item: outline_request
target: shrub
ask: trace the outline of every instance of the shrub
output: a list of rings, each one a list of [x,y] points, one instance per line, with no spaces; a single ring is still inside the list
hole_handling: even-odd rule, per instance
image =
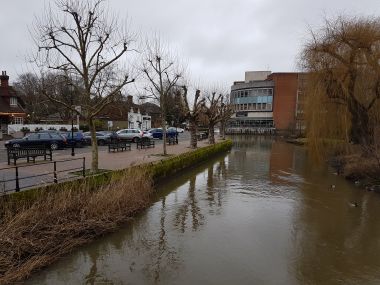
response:
[[[56,128],[54,127],[49,127],[48,130],[56,130]]]
[[[63,127],[62,126],[59,130],[63,132],[66,132],[67,130],[67,128]]]
[[[35,132],[39,132],[40,131],[44,129],[41,127],[36,127],[35,130]]]
[[[25,135],[30,132],[30,129],[27,127],[22,127],[20,131],[23,132],[24,136]]]
[[[4,199],[1,206],[0,259],[0,284],[6,284],[22,280],[33,271],[51,263],[75,247],[92,240],[96,237],[116,229],[121,224],[126,222],[129,218],[148,206],[150,202],[150,197],[153,190],[152,184],[147,173],[141,170],[137,172],[133,170],[124,171],[123,177],[111,178],[110,182],[97,189],[92,188],[93,183],[81,183],[79,187],[77,183],[65,184],[65,188],[54,191],[45,191],[35,197],[32,203],[28,200],[17,200],[4,206]]]

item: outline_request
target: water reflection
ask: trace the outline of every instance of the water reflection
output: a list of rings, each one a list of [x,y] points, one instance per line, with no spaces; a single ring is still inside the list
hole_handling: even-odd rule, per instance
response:
[[[378,284],[380,280],[380,244],[378,240],[380,226],[378,222],[380,195],[359,190],[324,166],[318,166],[308,159],[304,148],[288,144],[282,141],[260,137],[234,137],[234,146],[231,152],[181,175],[161,186],[151,207],[119,231],[81,249],[29,280],[26,284]],[[358,202],[359,208],[351,207],[350,202]],[[336,185],[336,189],[332,192],[330,184]]]

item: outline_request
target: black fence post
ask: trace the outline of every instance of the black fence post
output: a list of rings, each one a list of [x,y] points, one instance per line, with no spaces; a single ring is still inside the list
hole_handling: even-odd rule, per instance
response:
[[[57,175],[56,160],[55,162],[54,160],[54,183],[58,183],[57,176]]]
[[[15,191],[18,192],[20,191],[19,180],[19,175],[18,168],[16,165],[15,169],[16,173],[16,187]]]
[[[86,176],[85,171],[85,157],[83,157],[83,167],[82,172],[84,178]]]

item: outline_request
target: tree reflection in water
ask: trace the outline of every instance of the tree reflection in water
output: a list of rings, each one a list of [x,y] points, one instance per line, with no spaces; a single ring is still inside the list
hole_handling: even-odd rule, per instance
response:
[[[186,229],[186,222],[188,218],[188,213],[190,213],[192,230],[196,231],[203,222],[204,218],[198,205],[198,203],[195,186],[196,186],[196,177],[195,175],[190,178],[189,187],[187,197],[180,206],[176,212],[175,217],[174,223],[175,227],[179,229],[181,233],[184,233]]]

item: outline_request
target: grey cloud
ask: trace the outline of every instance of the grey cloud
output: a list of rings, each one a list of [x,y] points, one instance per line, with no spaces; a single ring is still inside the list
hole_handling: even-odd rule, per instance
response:
[[[120,16],[129,18],[132,25],[132,30],[147,34],[153,31],[160,32],[164,38],[181,52],[186,59],[192,77],[196,82],[200,77],[203,82],[224,82],[228,86],[235,80],[243,79],[245,70],[254,70],[269,69],[273,71],[296,71],[297,56],[302,48],[302,44],[308,36],[308,26],[317,27],[322,24],[324,16],[331,17],[340,14],[369,15],[380,15],[380,6],[377,0],[324,0],[316,1],[294,0],[219,0],[176,0],[143,0],[137,1],[109,0],[109,8]],[[44,4],[54,2],[46,0],[14,0],[12,1],[2,1],[0,8],[0,32],[2,36],[0,59],[0,70],[6,69],[13,79],[24,70],[25,62],[24,55],[33,48],[29,36],[28,29],[32,24],[35,15],[41,14]]]

